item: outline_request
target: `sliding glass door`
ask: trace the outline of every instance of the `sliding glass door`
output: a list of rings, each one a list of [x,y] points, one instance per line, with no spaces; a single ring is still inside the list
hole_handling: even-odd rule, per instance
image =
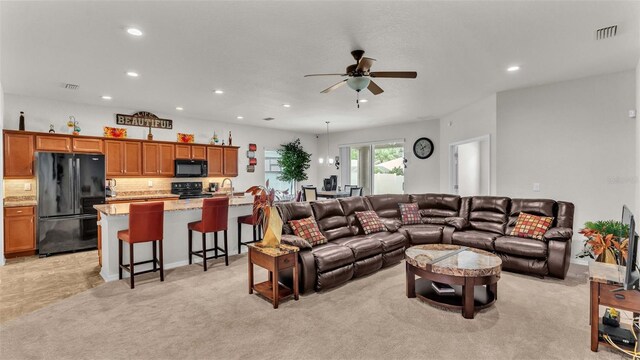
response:
[[[363,188],[363,194],[378,194],[403,193],[404,189],[404,143],[401,141],[391,141],[387,142],[347,145],[340,148],[341,159],[349,158],[349,161],[344,164],[341,175],[343,179],[343,185],[351,185],[358,186]]]

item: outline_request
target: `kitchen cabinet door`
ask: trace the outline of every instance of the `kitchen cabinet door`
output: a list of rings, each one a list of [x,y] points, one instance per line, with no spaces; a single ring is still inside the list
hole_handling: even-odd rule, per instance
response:
[[[142,161],[143,171],[142,170],[143,175],[158,175],[160,170],[159,167],[159,144],[155,143],[143,143],[143,157]]]
[[[175,156],[175,146],[172,144],[159,144],[159,161],[158,166],[159,174],[163,176],[174,176]]]
[[[182,145],[175,145],[175,158],[178,159],[191,159],[191,145],[184,145],[180,144]]]
[[[234,177],[238,175],[238,148],[224,147],[223,164],[223,171],[224,175],[230,177]]]
[[[208,176],[224,176],[223,167],[223,149],[219,147],[207,147]]]
[[[124,175],[129,176],[135,176],[142,175],[142,159],[141,142],[129,141],[124,141]]]
[[[108,177],[116,177],[124,175],[124,142],[117,140],[104,140],[105,153],[106,175]]]
[[[4,177],[9,178],[31,178],[34,174],[33,166],[34,160],[34,139],[33,135],[14,133],[4,133]]]
[[[67,153],[71,152],[71,144],[72,142],[70,137],[63,136],[59,136],[35,135],[36,143],[35,147],[37,151],[63,152]]]
[[[206,146],[195,145],[191,145],[191,159],[204,160],[208,159],[207,158],[206,150]]]
[[[33,206],[21,207],[5,208],[4,231],[4,250],[5,254],[9,255],[13,253],[28,251],[34,251],[36,247],[35,240],[35,215]]]
[[[89,139],[75,138],[74,136],[72,146],[73,152],[86,153],[100,154],[104,153],[103,144],[103,140],[99,139]]]

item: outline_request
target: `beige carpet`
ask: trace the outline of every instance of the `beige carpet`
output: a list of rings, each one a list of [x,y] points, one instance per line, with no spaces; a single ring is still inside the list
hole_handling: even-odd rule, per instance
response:
[[[603,349],[593,354],[589,348],[588,304],[589,294],[584,276],[574,276],[566,281],[539,279],[505,272],[499,283],[499,300],[494,306],[477,314],[475,320],[466,320],[458,313],[436,309],[416,299],[405,297],[404,263],[326,292],[305,295],[298,301],[286,301],[275,311],[264,299],[247,293],[246,256],[232,257],[229,268],[218,262],[205,274],[200,265],[194,265],[167,271],[165,283],[161,283],[151,274],[146,274],[131,291],[125,281],[107,283],[3,324],[0,328],[0,358],[7,359],[358,359],[620,359],[619,355]],[[258,279],[266,278],[266,273],[258,272]]]

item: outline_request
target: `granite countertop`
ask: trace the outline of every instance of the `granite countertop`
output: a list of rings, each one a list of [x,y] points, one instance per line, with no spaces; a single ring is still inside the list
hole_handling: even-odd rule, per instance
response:
[[[405,258],[408,263],[414,266],[434,273],[453,276],[470,277],[500,275],[502,261],[498,256],[482,250],[455,245],[443,244],[432,244],[428,245],[419,245],[408,248],[405,252]]]
[[[130,191],[126,192],[122,192],[113,197],[107,197],[106,202],[114,201],[131,200],[145,199],[166,198],[173,198],[178,199],[179,195],[170,193],[163,191],[162,192],[156,191]]]
[[[203,198],[198,198],[194,199],[174,200],[164,201],[164,212],[173,211],[182,211],[198,209],[202,209]],[[123,216],[129,214],[129,203],[119,203],[117,204],[112,204],[94,205],[94,208],[101,213],[108,216]],[[229,206],[233,207],[240,206],[253,206],[253,197],[247,196],[241,197],[231,197],[229,200]]]
[[[4,198],[4,207],[10,207],[31,206],[36,206],[37,204],[36,197],[34,196],[10,196],[12,197],[8,197]]]

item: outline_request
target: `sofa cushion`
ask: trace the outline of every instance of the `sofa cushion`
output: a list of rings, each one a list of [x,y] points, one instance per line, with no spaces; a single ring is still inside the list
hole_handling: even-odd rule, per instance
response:
[[[381,242],[377,240],[362,236],[355,236],[351,237],[343,238],[334,241],[333,244],[344,246],[351,249],[353,251],[354,257],[357,260],[363,259],[375,255],[382,253],[383,249]]]
[[[473,230],[485,231],[497,233],[501,235],[505,235],[505,227],[507,222],[510,199],[506,197],[482,196],[477,196],[470,198],[470,202],[468,216],[470,227]],[[461,217],[463,213],[461,209]]]
[[[289,223],[294,232],[295,235],[301,238],[306,240],[313,246],[319,245],[323,244],[327,242],[327,238],[321,233],[315,220],[313,217],[297,220],[293,220],[289,221]]]
[[[522,212],[521,212],[518,217],[517,221],[510,235],[512,236],[542,240],[544,235],[551,226],[553,222],[553,217],[538,216]]]
[[[313,216],[313,212],[309,202],[286,202],[284,203],[280,203],[276,205],[278,211],[283,223],[283,234],[293,234],[293,229],[289,226],[289,221],[293,220],[297,220],[307,218]]]
[[[350,236],[353,234],[348,224],[347,218],[344,213],[341,205],[337,199],[316,201],[311,204],[314,214],[320,230],[329,241],[346,236]]]
[[[431,244],[442,243],[443,225],[421,224],[419,225],[408,225],[402,226],[398,231],[403,234],[411,245],[424,244]]]
[[[512,199],[509,214],[508,222],[505,234],[511,234],[516,223],[519,215],[523,212],[534,215],[549,217],[555,217],[557,212],[557,205],[556,201],[548,199]]]
[[[361,227],[355,215],[356,212],[370,210],[365,200],[365,197],[349,197],[347,198],[340,198],[339,201],[342,207],[344,215],[347,217],[347,223],[350,228],[353,235],[365,234]]]
[[[379,217],[384,218],[389,218],[400,219],[400,213],[398,205],[400,203],[406,203],[410,202],[410,196],[402,194],[387,194],[383,195],[371,195],[366,197],[372,209],[377,213]]]
[[[370,238],[380,242],[382,246],[383,252],[387,252],[404,247],[407,241],[405,237],[402,233],[398,232],[393,233],[389,232],[381,232],[369,235]]]
[[[312,249],[312,253],[315,259],[316,265],[318,272],[324,272],[348,265],[352,264],[355,260],[352,250],[347,247],[330,243],[321,245]]]
[[[283,243],[289,245],[298,247],[300,250],[307,249],[311,249],[312,247],[309,241],[306,240],[295,235],[282,234],[281,241]]]
[[[369,234],[388,230],[385,226],[380,220],[376,212],[372,211],[365,211],[361,212],[356,212],[356,216],[365,234]]]
[[[401,220],[403,225],[419,224],[422,223],[418,205],[417,203],[401,203],[398,204],[401,216]]]
[[[547,255],[547,243],[544,242],[526,238],[510,236],[497,237],[494,243],[495,250],[498,252],[531,258],[539,258],[544,259]]]
[[[454,232],[452,236],[452,243],[457,245],[461,245],[490,251],[494,250],[493,242],[499,235],[495,233],[473,230],[467,230],[469,231]]]
[[[457,195],[441,194],[432,194],[420,194],[410,195],[411,201],[418,204],[422,218],[422,223],[435,224],[444,224],[444,218],[457,216],[459,215],[460,201],[461,197]]]

